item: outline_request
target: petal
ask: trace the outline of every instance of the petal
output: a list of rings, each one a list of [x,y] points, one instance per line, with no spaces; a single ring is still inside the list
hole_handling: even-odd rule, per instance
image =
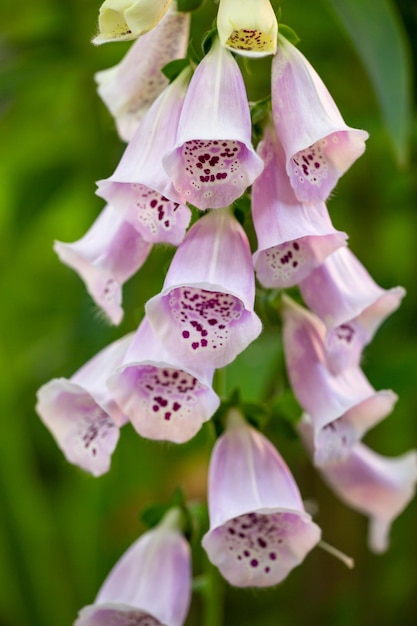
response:
[[[323,82],[304,56],[286,38],[278,37],[278,50],[272,62],[272,107],[275,126],[286,155],[286,168],[296,195],[302,202],[316,202],[325,201],[341,176],[364,151],[368,133],[362,130],[353,129],[347,126]]]
[[[276,584],[285,578],[294,567],[299,564],[320,539],[320,530],[311,520],[310,516],[305,512],[297,486],[287,466],[271,443],[262,435],[246,424],[237,411],[231,410],[228,417],[228,430],[218,439],[212,454],[209,473],[209,499],[210,529],[203,539],[203,546],[212,562],[219,567],[222,574],[231,584],[239,586],[267,586]]]
[[[261,330],[261,322],[253,310],[254,298],[254,277],[248,240],[242,228],[235,218],[225,211],[208,213],[194,224],[175,254],[165,280],[162,292],[146,303],[146,313],[154,331],[167,350],[173,354],[187,366],[204,362],[213,367],[221,367],[229,363],[257,337]]]
[[[141,120],[151,105],[167,86],[169,82],[161,70],[170,61],[185,57],[188,43],[190,20],[190,13],[177,12],[170,10],[156,27],[135,41],[120,63],[114,67],[95,73],[95,79],[98,85],[98,92],[115,119],[120,137],[127,142],[131,140]]]
[[[391,524],[404,509],[414,496],[417,479],[417,451],[411,451],[398,457],[390,458],[382,456],[373,451],[362,443],[357,443],[353,448],[349,456],[342,461],[329,464],[319,468],[323,478],[341,499],[349,506],[366,515],[370,518],[369,534],[369,548],[376,552],[382,552],[387,549]],[[303,421],[299,423],[298,430],[307,449],[311,451],[312,446],[313,430],[309,420],[306,416]]]
[[[112,323],[117,325],[121,322],[123,315],[123,309],[121,308],[122,286],[145,262],[151,249],[151,244],[145,242],[141,236],[129,223],[124,220],[122,215],[108,204],[87,232],[80,240],[69,244],[56,241],[53,247],[62,262],[71,267],[78,273],[85,283],[87,290],[97,305],[101,308]]]
[[[134,427],[141,436],[158,440],[167,440],[177,443],[186,442],[196,434],[203,423],[211,417],[219,406],[219,399],[212,389],[213,368],[201,368],[201,371],[194,371],[183,367],[172,355],[168,354],[154,334],[146,317],[138,330],[119,370],[108,381],[109,388],[124,414],[128,416]]]
[[[321,464],[346,457],[355,442],[363,436],[366,431],[389,414],[397,398],[395,394],[389,390],[375,391],[359,367],[351,367],[335,373],[330,369],[326,349],[326,330],[324,324],[311,313],[285,298],[283,310],[283,336],[287,369],[292,388],[302,408],[311,415],[314,430],[315,446],[315,464]]]
[[[277,45],[278,23],[273,9],[269,0],[224,0],[220,0],[217,18],[217,27],[221,44],[230,50],[244,56],[260,57],[275,53]]]
[[[376,331],[387,316],[397,309],[406,291],[401,287],[385,290],[378,286],[363,266],[348,248],[338,250],[331,255],[300,284],[300,289],[306,303],[326,324],[328,331],[327,341],[331,366],[336,372],[346,367],[359,364],[362,350],[372,339]]]
[[[258,248],[253,257],[257,276],[262,285],[268,288],[288,287],[297,284],[303,279],[329,255],[341,246],[345,245],[346,234],[335,230],[332,224],[325,204],[305,205],[297,199],[289,181],[285,168],[285,155],[272,125],[268,124],[264,130],[264,136],[258,147],[257,151],[265,163],[264,170],[254,183],[252,189],[252,214],[258,241]]]
[[[126,421],[126,417],[122,414],[105,386],[105,381],[113,370],[120,364],[132,337],[128,335],[106,347],[74,374],[71,379],[53,379],[38,390],[36,410],[44,423],[53,435],[68,461],[77,465],[96,476],[103,474],[109,469],[111,456],[119,439],[119,429]]]
[[[168,9],[172,0],[105,0],[100,8],[99,15],[99,34],[93,39],[93,43],[97,45],[108,42],[133,40],[155,27],[162,18]]]
[[[125,553],[111,571],[102,586],[95,601],[96,606],[114,603],[130,606],[149,614],[166,626],[183,626],[188,609],[191,593],[191,558],[189,545],[179,530],[169,526],[169,517],[175,511],[170,511],[160,524],[140,537]]]
[[[175,147],[167,152],[163,160],[164,167],[179,193],[189,202],[201,209],[226,207],[242,195],[246,188],[253,182],[263,169],[263,163],[254,150],[251,141],[251,122],[245,86],[239,67],[231,54],[216,40],[209,52],[198,66],[189,85],[179,123]]]
[[[182,203],[183,199],[177,192],[162,168],[162,156],[174,143],[176,127],[189,77],[189,69],[182,72],[163,92],[154,103],[143,119],[134,136],[128,145],[114,174],[107,179],[99,181],[97,194],[104,198],[120,211],[125,219],[130,222],[146,241],[171,243],[177,245],[183,238],[191,216],[190,210]]]

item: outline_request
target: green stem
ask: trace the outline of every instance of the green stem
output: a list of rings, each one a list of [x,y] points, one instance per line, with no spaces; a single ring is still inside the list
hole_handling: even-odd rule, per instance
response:
[[[208,559],[206,559],[205,574],[206,572],[206,586],[204,596],[204,617],[203,626],[222,626],[224,614],[224,582],[215,566],[210,563]]]

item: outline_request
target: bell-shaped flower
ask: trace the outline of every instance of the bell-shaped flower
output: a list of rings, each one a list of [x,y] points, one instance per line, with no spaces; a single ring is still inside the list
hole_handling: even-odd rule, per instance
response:
[[[112,375],[107,384],[120,408],[140,435],[147,438],[182,443],[192,438],[198,431],[203,423],[211,417],[219,406],[219,399],[212,388],[213,368],[202,363],[198,368],[186,368],[179,362],[174,354],[168,353],[155,335],[146,317],[136,333],[117,372]]]
[[[258,587],[275,585],[284,579],[292,569],[301,563],[307,554],[320,540],[321,531],[305,511],[298,488],[287,466],[275,448],[263,435],[247,424],[237,409],[232,409],[227,417],[227,429],[215,445],[210,462],[208,493],[210,528],[203,538],[202,544],[211,562],[218,567],[222,575],[233,585],[243,587],[251,586]]]
[[[98,182],[97,194],[105,199],[121,212],[124,218],[131,223],[147,242],[164,242],[176,245],[182,241],[191,216],[189,208],[182,203],[183,199],[175,189],[162,166],[162,156],[174,144],[176,128],[191,70],[187,68],[164,90],[148,111],[139,126],[133,138],[128,145],[116,170],[109,178]]]
[[[109,345],[89,361],[69,379],[61,378],[51,380],[38,390],[36,410],[44,424],[50,431],[68,461],[82,468],[95,476],[99,476],[108,471],[110,464],[110,459],[119,438],[119,429],[127,420],[112,397],[106,385],[106,380],[121,363],[132,336],[126,336]]]
[[[375,391],[359,367],[351,367],[335,373],[330,369],[326,347],[326,329],[322,321],[310,312],[291,301],[288,297],[283,297],[283,337],[288,375],[294,392],[302,408],[311,416],[314,433],[314,461],[316,465],[321,465],[347,457],[355,443],[370,429],[390,413],[397,399],[397,395],[390,390]]]
[[[339,249],[332,254],[304,280],[300,284],[300,289],[306,303],[324,322],[327,328],[327,347],[329,362],[335,372],[350,366],[359,364],[362,350],[372,339],[375,333],[386,317],[396,310],[405,294],[405,290],[401,286],[386,290],[377,285],[364,267],[349,249]]]
[[[189,544],[181,533],[180,512],[176,509],[171,509],[156,527],[142,535],[124,554],[111,571],[102,586],[93,604],[83,608],[73,626],[182,626],[185,621],[191,598],[191,557]]]
[[[171,4],[172,0],[105,0],[101,6],[99,12],[99,33],[91,42],[97,45],[113,41],[126,41],[136,39],[156,26],[164,16]]]
[[[130,141],[144,115],[156,99],[168,85],[168,80],[161,71],[166,64],[173,60],[185,57],[188,44],[190,17],[189,13],[170,10],[156,27],[135,41],[122,60],[115,66],[95,74],[95,79],[98,85],[98,93],[115,119],[119,135],[124,141]]]
[[[161,293],[149,300],[146,305],[146,314],[155,332],[166,349],[185,365],[190,366],[203,363],[214,368],[222,367],[229,363],[261,333],[261,323],[254,310],[255,282],[248,239],[243,229],[231,213],[226,209],[208,213],[194,224],[177,250],[169,267]]]
[[[175,146],[167,152],[163,159],[164,167],[179,193],[189,202],[201,209],[226,207],[242,195],[246,188],[253,182],[263,169],[263,163],[256,153],[251,142],[251,122],[248,102],[244,83],[239,67],[230,52],[223,48],[216,37],[210,50],[198,66],[188,88],[179,122]]]
[[[220,0],[217,18],[217,28],[221,44],[235,53],[246,56],[259,57],[275,54],[277,46],[278,24],[274,11],[269,0]]]
[[[320,473],[323,478],[343,502],[354,509],[368,516],[370,520],[368,538],[369,548],[375,552],[383,552],[388,548],[389,542],[390,526],[405,508],[414,496],[417,480],[417,451],[410,451],[396,458],[390,458],[378,454],[358,441],[352,449],[350,455],[344,460],[328,464],[319,468]],[[297,428],[306,447],[311,453],[313,445],[313,430],[309,419],[306,415]]]
[[[107,205],[85,235],[78,241],[72,243],[54,242],[54,249],[61,261],[76,271],[83,280],[90,295],[112,323],[118,325],[121,321],[123,316],[122,301],[122,285],[135,273],[139,270],[146,260],[152,245],[144,241],[142,237],[111,205]]]
[[[334,101],[319,76],[304,56],[288,41],[279,35],[277,52],[272,63],[272,107],[275,126],[286,155],[286,169],[297,197],[304,202],[316,202],[325,201],[336,184],[338,180],[364,151],[368,132],[347,127]]]
[[[263,286],[269,288],[289,287],[298,283],[304,278],[330,254],[340,247],[345,245],[347,235],[334,229],[324,202],[308,205],[298,200],[290,184],[285,167],[285,155],[277,137],[273,125],[269,123],[265,126],[263,138],[258,146],[257,151],[265,163],[264,170],[252,185],[252,213],[254,225],[258,240],[258,248],[253,257],[254,264],[258,279]]]

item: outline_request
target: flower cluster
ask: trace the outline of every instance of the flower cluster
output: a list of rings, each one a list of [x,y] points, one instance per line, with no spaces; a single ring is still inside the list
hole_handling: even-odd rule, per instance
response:
[[[93,42],[137,39],[119,65],[96,74],[99,93],[115,119],[119,134],[128,144],[114,174],[98,182],[97,194],[107,202],[104,209],[87,233],[76,243],[54,243],[59,258],[78,272],[95,302],[113,325],[122,322],[122,285],[142,267],[153,245],[161,243],[177,246],[161,291],[146,303],[144,316],[137,330],[107,346],[69,379],[54,379],[39,389],[37,411],[69,461],[98,477],[108,470],[121,427],[129,421],[141,437],[178,443],[188,442],[217,411],[221,400],[213,387],[214,371],[231,363],[261,333],[262,323],[255,310],[255,276],[264,289],[297,287],[309,310],[282,296],[283,336],[289,380],[304,413],[298,431],[322,476],[346,503],[371,517],[370,546],[379,552],[387,547],[390,524],[412,497],[417,476],[417,455],[413,451],[398,459],[383,459],[359,441],[367,431],[390,413],[398,397],[390,390],[375,391],[360,368],[361,353],[385,318],[399,306],[404,289],[381,289],[347,247],[347,235],[333,226],[325,203],[340,178],[364,151],[368,133],[347,126],[323,82],[299,50],[278,32],[278,24],[269,0],[219,0],[217,28],[209,50],[193,71],[188,63],[170,83],[160,71],[169,61],[185,56],[191,16],[176,10],[176,3],[165,0],[105,0],[100,10],[99,33]],[[210,560],[233,586],[270,586],[281,582],[321,540],[321,531],[306,511],[297,486],[284,460],[270,441],[247,422],[241,408],[233,406],[225,412],[224,431],[213,448],[208,481],[210,527],[201,542]],[[179,626],[185,621],[191,593],[190,554],[179,513],[174,508],[124,555],[104,583],[94,604],[81,610],[76,626],[141,624]],[[264,115],[262,140],[254,147],[250,111],[243,75],[233,53],[254,57],[272,55],[271,110]],[[251,187],[251,214],[258,244],[253,256],[246,231],[235,216],[232,205]]]

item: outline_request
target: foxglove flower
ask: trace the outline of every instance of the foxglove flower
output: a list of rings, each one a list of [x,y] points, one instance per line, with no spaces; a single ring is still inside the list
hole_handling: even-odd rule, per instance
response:
[[[113,67],[99,72],[95,74],[95,79],[98,84],[98,92],[115,119],[120,137],[127,142],[131,140],[142,118],[152,104],[168,84],[168,80],[161,71],[166,64],[172,60],[185,57],[187,49],[191,14],[170,10],[156,27],[138,39],[131,47],[120,63]]]
[[[283,319],[283,337],[288,375],[295,394],[302,408],[311,416],[314,433],[314,461],[317,466],[346,458],[349,454],[353,445],[370,429],[390,413],[397,399],[396,394],[389,390],[375,391],[359,367],[350,367],[336,374],[330,369],[326,348],[326,329],[321,320],[284,296]]]
[[[151,248],[151,244],[144,241],[142,237],[129,223],[124,220],[122,215],[108,204],[98,217],[89,230],[81,239],[73,243],[54,242],[54,249],[61,261],[76,271],[85,283],[87,290],[96,304],[100,307],[111,322],[116,325],[121,322],[123,315],[123,310],[121,306],[122,296],[122,285],[145,263]]]
[[[152,626],[183,626],[191,599],[191,558],[189,545],[179,530],[179,510],[171,509],[158,526],[142,535],[127,551],[113,568],[104,582],[93,605],[85,607],[81,610],[74,626],[131,626],[135,625]]]
[[[97,194],[105,199],[121,212],[124,218],[131,223],[146,241],[171,243],[177,245],[183,238],[191,216],[189,208],[182,203],[182,198],[177,192],[162,168],[162,156],[174,143],[176,127],[189,77],[190,69],[185,69],[163,92],[153,104],[143,119],[131,141],[128,145],[114,174],[107,179],[98,182]]]
[[[182,443],[192,438],[198,431],[203,423],[211,417],[219,406],[219,399],[211,387],[214,369],[201,364],[199,368],[189,369],[182,366],[175,357],[167,352],[154,334],[146,317],[139,328],[127,351],[122,364],[109,380],[108,385],[121,410],[128,417],[139,434],[150,439],[167,440],[177,443]]]
[[[399,457],[390,458],[379,455],[360,442],[353,447],[349,456],[345,460],[322,466],[319,470],[323,478],[343,502],[354,509],[366,515],[370,518],[368,541],[370,549],[376,552],[383,552],[388,548],[390,528],[393,522],[405,508],[414,496],[417,479],[417,451],[411,451]],[[311,452],[312,448],[313,430],[307,416],[298,424],[298,430],[307,449]]]
[[[269,0],[220,0],[217,18],[217,28],[221,44],[232,51],[245,56],[259,57],[271,54],[275,54],[277,46],[278,24],[274,11]]]
[[[301,202],[318,202],[325,201],[341,176],[364,151],[368,133],[362,130],[354,129],[347,126],[327,89],[316,72],[297,48],[284,38],[279,35],[277,53],[272,62],[272,107],[275,126],[286,155],[286,169],[295,192]]]
[[[106,386],[105,381],[113,371],[120,364],[132,337],[128,335],[106,347],[88,362],[69,379],[64,378],[54,379],[47,383],[38,390],[36,411],[53,436],[68,461],[82,468],[95,476],[99,476],[108,471],[110,464],[110,459],[119,438],[119,429],[127,420],[113,399]]]
[[[222,575],[233,585],[242,587],[275,585],[284,579],[293,568],[301,563],[307,554],[320,540],[320,530],[305,511],[298,488],[286,464],[271,443],[261,434],[248,425],[236,409],[232,409],[228,416],[228,429],[218,440],[213,451],[209,471],[209,503],[210,529],[203,538],[203,545],[211,562],[218,567]]]
[[[263,169],[263,162],[256,154],[251,143],[251,123],[246,91],[240,70],[231,53],[224,49],[216,38],[209,52],[196,69],[187,92],[179,123],[175,145],[163,158],[164,167],[179,193],[189,202],[201,209],[226,207],[242,195],[246,188],[253,182]]]
[[[99,34],[93,39],[93,43],[97,45],[113,41],[125,41],[135,39],[154,28],[161,20],[171,5],[172,0],[105,0],[100,8],[99,15]]]
[[[306,303],[325,323],[327,328],[327,348],[330,365],[335,372],[350,366],[359,364],[362,350],[372,339],[376,331],[386,317],[398,308],[405,291],[401,286],[385,290],[376,284],[367,271],[349,249],[345,248],[337,251],[329,257],[304,280],[300,284],[301,292]]]
[[[249,244],[246,234],[236,219],[226,210],[210,212],[196,222],[188,232],[183,242],[176,251],[166,276],[162,292],[147,302],[146,311],[150,323],[165,348],[185,365],[205,364],[215,368],[228,364],[261,333],[261,322],[253,309],[255,286]]]
[[[287,287],[297,284],[304,278],[330,254],[345,243],[347,235],[334,229],[324,203],[309,205],[300,202],[296,197],[285,170],[285,156],[272,124],[268,123],[265,128],[263,138],[256,150],[265,163],[264,170],[252,185],[252,214],[258,241],[258,248],[253,257],[258,279],[264,287],[271,288]]]

